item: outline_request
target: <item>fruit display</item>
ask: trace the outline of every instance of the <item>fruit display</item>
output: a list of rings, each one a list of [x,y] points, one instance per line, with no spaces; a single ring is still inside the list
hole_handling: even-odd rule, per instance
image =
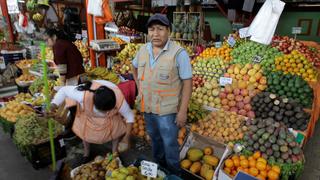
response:
[[[88,58],[89,56],[89,51],[87,43],[85,43],[81,40],[76,40],[74,43],[80,52],[83,58]]]
[[[202,75],[193,75],[192,80],[192,84],[193,90],[194,90],[199,87],[202,87],[204,85],[205,81]]]
[[[142,45],[143,44],[128,43],[123,50],[118,53],[116,57],[118,60],[123,61],[129,60],[129,61],[133,60],[133,59],[136,55],[136,54]]]
[[[233,155],[224,161],[224,164],[223,171],[229,175],[233,177],[240,171],[242,171],[255,177],[259,180],[276,180],[280,179],[281,172],[281,168],[278,166],[269,164],[265,158],[261,157],[261,153],[260,151],[256,151],[253,155],[246,157],[248,156],[240,155]]]
[[[313,63],[320,62],[320,56],[319,52],[316,51],[318,50],[313,50],[308,47],[303,43],[298,40],[291,38],[287,36],[274,36],[273,39],[271,46],[275,47],[284,53],[287,54],[291,53],[294,50],[296,50],[303,54],[310,62],[315,62]]]
[[[204,136],[209,137],[219,142],[224,143],[230,142],[242,139],[244,134],[247,130],[247,128],[245,125],[245,117],[238,115],[234,112],[229,112],[221,110],[220,111],[216,111],[212,112],[206,117],[202,120],[200,120],[196,123],[191,126],[191,131],[197,132],[199,134]]]
[[[39,93],[43,93],[44,89],[44,83],[42,78],[38,78],[30,85],[29,90],[31,94]],[[55,81],[51,80],[48,80],[49,90],[50,92],[48,93],[52,95],[53,91],[53,87],[55,86]]]
[[[26,105],[21,103],[22,102],[15,101],[11,101],[7,103],[6,103],[4,107],[0,108],[0,116],[11,122],[15,123],[16,122],[18,117],[21,116],[34,114],[34,112],[32,108]]]
[[[107,71],[109,70],[103,67],[96,67],[86,72],[86,74],[89,80],[93,80],[97,79],[106,80],[111,82],[115,84],[119,84],[121,81],[117,74],[111,71]]]
[[[221,47],[217,48],[213,47],[207,48],[197,57],[199,58],[203,58],[218,57],[222,58],[225,62],[230,62],[232,59],[231,54],[232,48],[231,48],[227,45],[222,45]]]
[[[194,16],[190,18],[188,23],[185,22],[186,16],[183,14],[176,14],[173,20],[171,36],[172,38],[190,40],[196,40],[198,37],[197,30],[198,32],[199,18],[196,16]]]
[[[114,41],[120,45],[126,44],[126,42],[120,38],[116,37],[112,37],[111,40]]]
[[[19,116],[15,125],[15,130],[13,135],[14,143],[20,147],[22,147],[27,146],[33,144],[38,144],[44,141],[45,141],[49,140],[49,136],[48,119],[40,118],[35,115],[29,115],[25,116]],[[63,129],[63,126],[56,121],[52,121],[54,129],[53,131],[54,135],[54,137],[62,133]]]
[[[286,97],[295,101],[300,104],[304,107],[309,107],[312,105],[313,97],[313,90],[306,81],[301,78],[300,76],[288,74],[284,74],[281,72],[272,72],[267,75],[268,87],[265,91],[273,93],[281,97]]]
[[[246,41],[248,42],[243,43],[231,51],[232,59],[233,57],[232,63],[239,64],[245,64],[254,62],[254,58],[258,55],[261,59],[261,62],[258,64],[261,64],[262,68],[267,71],[271,71],[274,67],[274,60],[276,56],[280,56],[282,53],[277,50],[276,48],[272,48],[268,46],[251,41]]]
[[[202,107],[202,104],[198,103],[195,99],[191,99],[189,102],[188,109],[188,114],[187,119],[189,123],[197,122],[198,120],[203,119],[206,117],[209,111],[205,110],[206,109]]]
[[[36,21],[42,21],[44,17],[43,16],[43,15],[39,13],[35,13],[32,17],[33,20]]]
[[[295,50],[294,50],[289,54],[287,54],[283,56],[279,56],[275,58],[275,70],[278,71],[282,71],[286,74],[288,74],[288,73],[301,76],[304,79],[309,82],[312,81],[316,81],[317,73],[317,72],[313,66],[312,63],[309,62],[304,55]]]
[[[144,116],[137,111],[135,109],[135,121],[133,125],[133,127],[132,134],[139,137],[144,138],[146,134],[145,124],[144,117]]]
[[[20,93],[14,96],[14,101],[19,102],[23,102],[24,101],[28,102],[32,101],[32,97],[31,94],[27,93]]]
[[[132,29],[128,27],[124,26],[120,26],[118,32],[118,34],[120,34],[128,36],[139,36],[139,32],[138,32],[134,29]]]
[[[278,122],[283,122],[287,127],[303,131],[307,129],[308,123],[310,118],[310,114],[304,111],[301,105],[293,101],[286,98],[282,98],[268,92],[262,92],[253,97],[251,102],[255,115],[255,117],[260,118],[271,118]]]
[[[216,79],[212,79],[211,81],[205,82],[204,86],[196,88],[192,93],[192,95],[191,99],[197,100],[196,101],[197,103],[214,108],[220,108],[221,106],[221,102],[219,97],[220,87]]]
[[[23,69],[31,67],[32,64],[36,63],[36,60],[30,60],[26,59],[28,60],[23,60],[16,62],[16,66],[21,69]]]
[[[174,42],[176,43],[182,47],[186,50],[189,56],[194,56],[194,50],[192,46],[193,45],[189,45],[185,43],[177,41]]]
[[[29,74],[23,74],[17,78],[16,77],[16,81],[21,82],[28,82],[33,81],[37,78],[33,75]]]
[[[226,110],[224,111],[229,111],[234,112],[240,115],[250,117],[250,118],[254,117],[254,113],[250,104],[251,99],[257,92],[257,90],[253,90],[247,87],[245,83],[240,81],[238,82],[234,82],[230,85],[226,85],[224,89],[220,92],[219,96],[221,100],[222,109]]]
[[[71,178],[75,180],[89,179],[104,180],[106,179],[106,175],[109,170],[111,172],[117,170],[119,167],[119,159],[114,156],[108,155],[105,158],[101,156],[99,156],[95,157],[94,161],[83,165],[73,170],[74,171],[74,177]]]
[[[224,73],[225,68],[228,66],[221,58],[200,58],[202,59],[198,59],[198,61],[194,64],[193,65],[193,74],[198,75],[204,75],[202,76],[206,79],[218,78],[221,77]]]
[[[117,63],[114,64],[112,68],[113,71],[118,74],[127,74],[132,72],[132,65],[131,61],[127,60],[125,61],[121,61]]]
[[[229,67],[223,77],[227,77],[232,78],[233,81],[237,81],[239,84],[239,88],[244,89],[247,87],[252,87],[259,90],[259,91],[263,91],[267,86],[267,80],[265,76],[264,77],[262,68],[260,64],[248,64],[242,65],[238,64],[234,64],[229,66]]]
[[[216,156],[213,148],[209,146],[202,149],[200,149],[195,147],[191,147],[188,151],[185,158],[180,163],[181,168],[182,168],[191,172],[191,173],[199,175],[206,180],[212,180],[215,171],[219,163],[220,159]]]
[[[148,180],[146,179],[155,180],[162,180],[164,179],[164,175],[160,175],[159,171],[158,174],[156,178],[148,178],[145,176],[141,174],[141,167],[137,167],[132,165],[127,167],[122,167],[113,171],[112,172],[110,175],[106,175],[105,180],[121,180],[119,179],[128,180]]]
[[[257,118],[247,122],[249,129],[245,134],[243,140],[243,144],[246,150],[250,152],[261,151],[261,156],[269,162],[272,163],[284,164],[285,163],[289,164],[293,164],[303,160],[303,152],[299,146],[299,145],[295,140],[294,136],[283,123],[276,122],[271,118],[264,119],[260,118]]]

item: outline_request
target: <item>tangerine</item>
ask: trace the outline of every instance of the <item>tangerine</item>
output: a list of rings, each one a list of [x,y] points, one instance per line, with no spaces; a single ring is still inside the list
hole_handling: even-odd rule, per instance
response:
[[[232,168],[234,165],[233,161],[231,159],[227,159],[225,162],[225,166],[229,168]]]
[[[268,178],[271,180],[275,180],[279,179],[279,174],[276,172],[272,170],[271,169],[268,173]]]
[[[256,164],[257,169],[261,171],[265,170],[267,165],[264,163],[260,161],[259,160]]]
[[[240,161],[240,166],[246,168],[250,167],[249,166],[249,161],[246,159],[244,159]]]
[[[254,175],[252,176],[257,176],[259,174],[259,170],[257,168],[253,167],[252,166],[249,170],[249,174]]]

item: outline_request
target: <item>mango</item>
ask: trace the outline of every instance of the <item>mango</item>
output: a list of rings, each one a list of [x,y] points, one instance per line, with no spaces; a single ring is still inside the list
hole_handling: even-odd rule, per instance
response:
[[[203,157],[203,153],[202,150],[195,148],[190,148],[188,152],[187,153],[187,158],[193,162],[198,161]]]
[[[206,155],[203,157],[203,161],[208,164],[215,167],[218,165],[219,161],[220,160],[216,157],[211,155]]]
[[[205,173],[205,177],[203,177],[207,180],[212,180],[214,174],[214,170],[209,170]]]
[[[192,162],[188,159],[184,159],[184,160],[180,162],[180,166],[185,169],[189,169],[192,164]]]
[[[204,150],[203,150],[205,155],[212,155],[213,153],[213,149],[212,148],[208,146],[209,147],[205,147]]]
[[[209,165],[205,163],[205,164],[202,165],[200,172],[200,176],[205,177],[207,171],[212,169],[212,166]]]
[[[197,174],[201,169],[201,164],[198,160],[197,162],[195,162],[191,165],[190,170],[192,173]]]

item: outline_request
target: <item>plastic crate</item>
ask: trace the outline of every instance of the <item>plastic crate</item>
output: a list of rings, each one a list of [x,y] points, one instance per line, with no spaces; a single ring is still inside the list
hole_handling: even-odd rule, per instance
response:
[[[34,169],[44,168],[52,163],[51,156],[50,141],[49,141],[36,145],[31,145],[26,148],[27,152],[25,155],[27,160],[31,163]],[[63,138],[58,136],[54,139],[55,151],[56,161],[57,161],[65,157],[66,157],[66,152],[65,145],[63,139]]]

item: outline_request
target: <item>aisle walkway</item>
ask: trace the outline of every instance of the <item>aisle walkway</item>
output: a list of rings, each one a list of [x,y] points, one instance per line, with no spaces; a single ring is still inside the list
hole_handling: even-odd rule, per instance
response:
[[[8,135],[3,133],[2,129],[0,127],[0,180],[47,180],[51,177],[51,172],[47,167],[46,169],[34,170],[29,162],[23,158],[17,150],[15,146],[12,141]],[[320,180],[320,125],[318,125],[316,129],[314,137],[311,139],[305,148],[306,163],[304,172],[301,180]],[[122,155],[122,160],[125,161],[125,165],[132,162],[136,157],[142,154],[150,157],[150,152],[134,152],[132,151]],[[106,151],[107,145],[105,146],[101,146],[94,148],[96,152],[101,151]]]

